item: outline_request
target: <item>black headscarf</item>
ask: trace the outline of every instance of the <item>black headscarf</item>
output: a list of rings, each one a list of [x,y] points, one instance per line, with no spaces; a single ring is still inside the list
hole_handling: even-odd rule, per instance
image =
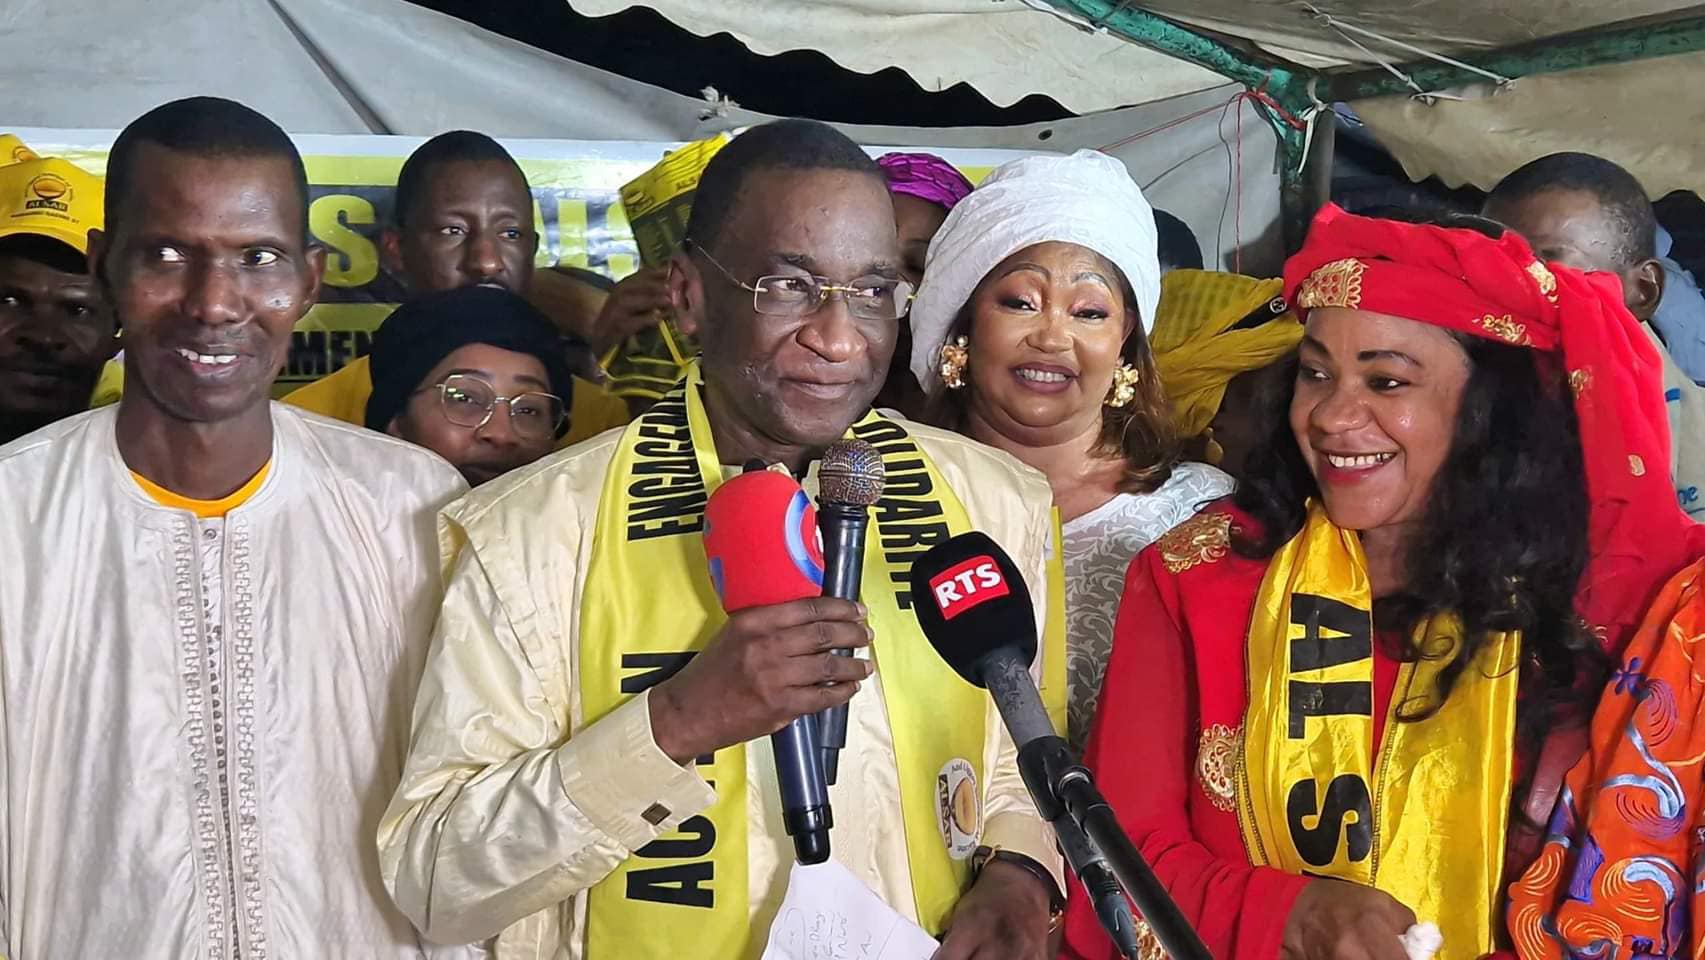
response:
[[[371,429],[384,431],[435,367],[454,351],[470,344],[483,344],[537,357],[547,373],[551,391],[563,400],[565,412],[572,400],[573,386],[567,355],[575,345],[541,312],[521,296],[495,287],[470,286],[422,296],[401,306],[386,319],[374,336],[370,359],[373,390],[366,407],[365,423]]]

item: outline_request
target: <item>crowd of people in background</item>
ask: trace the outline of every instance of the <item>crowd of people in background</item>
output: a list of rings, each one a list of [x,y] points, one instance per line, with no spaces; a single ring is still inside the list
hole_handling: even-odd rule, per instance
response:
[[[1634,176],[1583,153],[1539,157],[1498,183],[1479,212],[1323,209],[1279,278],[1217,271],[1181,220],[1153,208],[1119,161],[1097,152],[1022,157],[973,182],[930,153],[873,154],[823,123],[778,120],[740,133],[703,170],[680,249],[624,279],[540,265],[528,178],[500,143],[471,131],[433,136],[403,163],[378,247],[406,296],[373,335],[371,353],[275,402],[291,331],[315,303],[326,263],[308,235],[306,169],[289,135],[240,103],[197,97],[156,107],[118,135],[103,179],[0,135],[0,540],[14,560],[0,576],[0,952],[9,957],[755,957],[791,883],[768,735],[796,718],[846,703],[851,731],[835,788],[835,861],[900,915],[941,940],[940,960],[1118,957],[1031,800],[999,714],[933,654],[897,585],[928,546],[980,529],[1011,553],[1036,603],[1037,680],[1057,731],[1084,755],[1126,830],[1214,957],[1224,960],[1397,960],[1413,927],[1437,925],[1441,958],[1695,955],[1705,940],[1691,913],[1705,882],[1705,687],[1693,651],[1705,631],[1705,535],[1688,515],[1705,477],[1705,303]],[[707,496],[755,463],[816,492],[821,451],[846,436],[880,450],[890,486],[874,510],[860,603],[817,598],[724,613],[702,547]],[[661,397],[613,391],[599,361],[660,322],[699,344]],[[1145,960],[1161,948],[1139,920]]]

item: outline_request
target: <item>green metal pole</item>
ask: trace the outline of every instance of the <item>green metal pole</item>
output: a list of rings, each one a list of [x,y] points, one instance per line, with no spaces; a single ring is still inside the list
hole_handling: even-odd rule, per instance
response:
[[[1218,38],[1132,6],[1130,0],[1046,0],[1051,6],[1101,26],[1116,36],[1210,70],[1252,89],[1262,88],[1289,111],[1299,113],[1311,104],[1306,91],[1308,80],[1315,73],[1304,67],[1249,49],[1242,49]]]
[[[1286,126],[1280,141],[1281,179],[1281,217],[1284,242],[1288,253],[1300,249],[1314,214],[1331,199],[1331,172],[1336,133],[1336,114],[1329,110],[1320,112],[1315,119],[1311,139],[1302,132]]]
[[[1514,78],[1705,50],[1705,16],[1696,15],[1663,22],[1638,24],[1578,32],[1485,52],[1453,55],[1458,60],[1503,77]],[[1326,75],[1324,100],[1350,100],[1415,92],[1406,82],[1381,68]],[[1487,82],[1485,76],[1434,61],[1398,64],[1396,68],[1424,91],[1435,91],[1465,84]]]
[[[1119,37],[1216,72],[1253,90],[1260,89],[1291,116],[1301,116],[1315,104],[1308,86],[1320,75],[1314,70],[1252,50],[1244,50],[1219,38],[1131,6],[1130,0],[1047,0],[1052,6],[1101,26]],[[1333,129],[1330,110],[1319,114],[1314,138],[1304,158],[1305,133],[1289,125],[1268,106],[1257,103],[1256,108],[1275,130],[1281,174],[1281,222],[1288,249],[1297,250],[1313,214],[1329,197]]]

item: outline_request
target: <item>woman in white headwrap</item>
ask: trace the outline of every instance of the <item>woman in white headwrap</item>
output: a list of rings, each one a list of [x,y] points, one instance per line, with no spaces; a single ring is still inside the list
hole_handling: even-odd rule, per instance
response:
[[[1232,492],[1231,478],[1208,465],[1179,462],[1179,444],[1146,338],[1159,300],[1160,279],[1153,212],[1121,163],[1101,153],[1081,151],[1071,156],[1032,156],[1003,165],[954,208],[929,248],[925,277],[910,314],[914,335],[911,369],[930,396],[928,419],[1010,453],[1048,476],[1061,518],[1066,581],[1068,738],[1081,749],[1095,709],[1127,566],[1137,552],[1203,506]]]

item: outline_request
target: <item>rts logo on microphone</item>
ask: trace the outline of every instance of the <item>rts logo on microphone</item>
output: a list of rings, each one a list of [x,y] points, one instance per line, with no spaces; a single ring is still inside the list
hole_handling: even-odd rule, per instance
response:
[[[944,620],[949,621],[984,602],[1008,596],[1009,589],[994,558],[988,555],[981,555],[962,562],[938,574],[929,581],[930,589]]]

